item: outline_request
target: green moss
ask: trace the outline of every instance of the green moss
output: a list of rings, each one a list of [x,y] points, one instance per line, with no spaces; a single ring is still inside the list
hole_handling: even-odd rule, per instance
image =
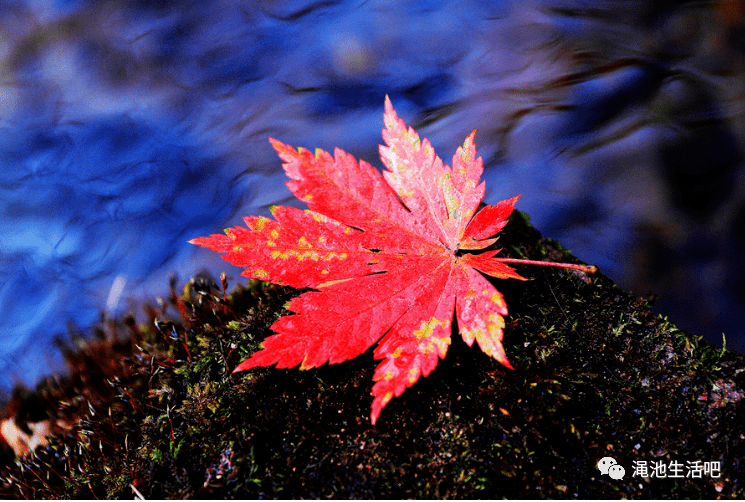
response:
[[[150,321],[137,325],[131,319],[101,327],[101,335],[78,351],[68,351],[72,371],[68,378],[49,381],[39,388],[49,417],[81,419],[74,428],[53,438],[49,446],[2,469],[2,496],[46,498],[132,498],[131,483],[147,498],[742,498],[745,494],[741,470],[745,449],[745,374],[742,355],[717,349],[651,312],[649,301],[624,293],[605,276],[550,268],[521,267],[517,270],[530,281],[495,281],[509,307],[504,347],[516,370],[510,371],[457,337],[436,370],[387,406],[374,428],[369,422],[374,361],[371,350],[354,360],[304,371],[261,368],[233,375],[231,370],[257,349],[290,298],[301,292],[253,281],[225,295],[225,280],[219,286],[207,277],[193,278],[178,295],[175,286],[167,308],[146,307]],[[541,237],[518,212],[499,238],[504,255],[533,259],[576,260],[557,243]],[[722,478],[632,478],[632,461],[721,461]],[[595,464],[604,456],[613,456],[627,471],[622,481],[601,475]]]

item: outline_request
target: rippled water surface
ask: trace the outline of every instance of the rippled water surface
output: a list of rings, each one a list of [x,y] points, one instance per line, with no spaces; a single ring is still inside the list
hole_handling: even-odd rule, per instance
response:
[[[468,133],[478,127],[477,146],[485,161],[488,203],[522,193],[518,208],[529,213],[535,226],[636,294],[658,293],[657,310],[684,328],[719,344],[725,332],[728,347],[745,350],[745,277],[741,255],[745,237],[743,154],[745,146],[745,6],[735,1],[666,4],[640,1],[447,2],[437,1],[244,1],[179,2],[26,0],[0,3],[0,319],[0,369],[6,389],[18,378],[31,383],[60,364],[52,337],[91,326],[105,310],[114,315],[165,292],[169,273],[184,279],[202,269],[240,273],[211,252],[185,242],[239,223],[241,215],[266,214],[269,204],[290,202],[281,165],[266,136],[299,146],[343,149],[380,167],[378,155],[384,96],[388,93],[401,117],[429,139],[446,162]]]

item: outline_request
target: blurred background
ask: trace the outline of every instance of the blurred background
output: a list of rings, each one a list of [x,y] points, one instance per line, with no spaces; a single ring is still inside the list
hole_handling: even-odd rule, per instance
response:
[[[471,1],[283,0],[279,1],[2,0],[0,8],[0,386],[7,391],[18,380],[33,386],[39,377],[60,369],[62,360],[52,338],[88,329],[104,312],[113,317],[167,292],[169,274],[176,273],[183,282],[201,269],[238,278],[240,270],[186,241],[241,223],[241,215],[268,214],[268,205],[292,201],[280,162],[267,140],[270,135],[292,145],[331,150],[337,146],[381,168],[378,156],[384,97],[388,93],[400,116],[430,141],[446,163],[471,129],[478,128],[477,147],[485,162],[488,204],[522,193],[518,206],[544,235],[558,239],[580,259],[595,265],[625,289],[640,295],[658,294],[655,310],[687,330],[721,346],[723,332],[729,348],[745,351],[745,268],[742,257],[745,240],[745,7],[741,1]]]

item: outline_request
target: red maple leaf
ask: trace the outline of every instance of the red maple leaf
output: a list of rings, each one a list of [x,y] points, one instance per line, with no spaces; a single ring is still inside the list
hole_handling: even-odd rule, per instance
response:
[[[386,96],[381,158],[388,170],[383,173],[337,148],[333,156],[320,149],[313,154],[303,148],[295,149],[270,137],[270,141],[284,163],[290,190],[311,209],[307,210],[278,206],[271,209],[274,220],[259,215],[243,218],[248,228],[238,227],[226,230],[226,234],[193,239],[189,242],[226,254],[222,258],[246,270],[241,275],[297,288],[315,288],[290,301],[288,309],[296,314],[281,317],[271,328],[277,333],[265,339],[260,350],[239,365],[234,372],[275,364],[281,369],[301,365],[301,370],[355,358],[383,337],[373,356],[383,360],[375,370],[371,419],[374,425],[384,405],[434,369],[439,358],[444,358],[451,340],[451,324],[455,310],[460,334],[470,347],[476,340],[482,351],[512,369],[502,346],[504,319],[508,310],[501,294],[482,275],[525,280],[504,262],[550,265],[594,271],[592,267],[494,257],[498,251],[463,253],[482,249],[497,241],[493,236],[503,228],[519,196],[476,211],[484,195],[484,183],[479,183],[483,169],[481,157],[476,157],[473,131],[454,155],[452,170],[438,158],[429,142],[403,123]]]

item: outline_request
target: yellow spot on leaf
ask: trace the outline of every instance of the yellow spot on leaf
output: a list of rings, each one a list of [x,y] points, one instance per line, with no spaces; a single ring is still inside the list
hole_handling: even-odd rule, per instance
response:
[[[450,337],[440,338],[435,337],[427,339],[425,343],[422,343],[419,348],[419,352],[425,357],[429,358],[435,352],[442,357],[444,357],[447,351],[447,347],[450,345]]]
[[[307,250],[301,252],[293,249],[288,251],[288,254],[298,259],[298,261],[303,261],[308,258],[314,261],[319,261],[320,255],[316,251],[312,250]]]
[[[308,210],[305,211],[312,214],[313,219],[317,222],[327,222],[328,218],[325,216],[321,214]]]
[[[499,314],[495,313],[490,313],[487,319],[490,322],[490,326],[494,325],[501,329],[505,326],[504,320]]]
[[[261,231],[265,227],[266,223],[270,221],[268,218],[261,216],[255,220],[255,222],[253,230],[256,231]]]
[[[411,368],[410,370],[409,368],[409,373],[408,380],[410,384],[413,384],[417,379],[419,375],[419,369],[417,368]]]
[[[474,339],[479,338],[483,336],[483,331],[479,329],[473,329],[469,330],[465,330],[461,333],[464,340],[469,346],[473,343]]]
[[[490,299],[492,303],[499,306],[503,306],[504,304],[501,294],[497,292],[492,295]]]
[[[256,269],[258,270],[254,271],[254,275],[259,278],[265,278],[269,276],[269,274],[266,270],[262,269]]]
[[[443,320],[441,321],[435,318],[433,318],[428,321],[423,321],[420,326],[419,330],[414,331],[413,335],[414,334],[418,340],[422,340],[424,338],[428,338],[434,333],[435,329],[439,326],[446,328],[450,325],[450,320]]]
[[[395,349],[395,350],[391,355],[392,358],[397,358],[401,356],[402,351],[400,347],[399,347]]]

